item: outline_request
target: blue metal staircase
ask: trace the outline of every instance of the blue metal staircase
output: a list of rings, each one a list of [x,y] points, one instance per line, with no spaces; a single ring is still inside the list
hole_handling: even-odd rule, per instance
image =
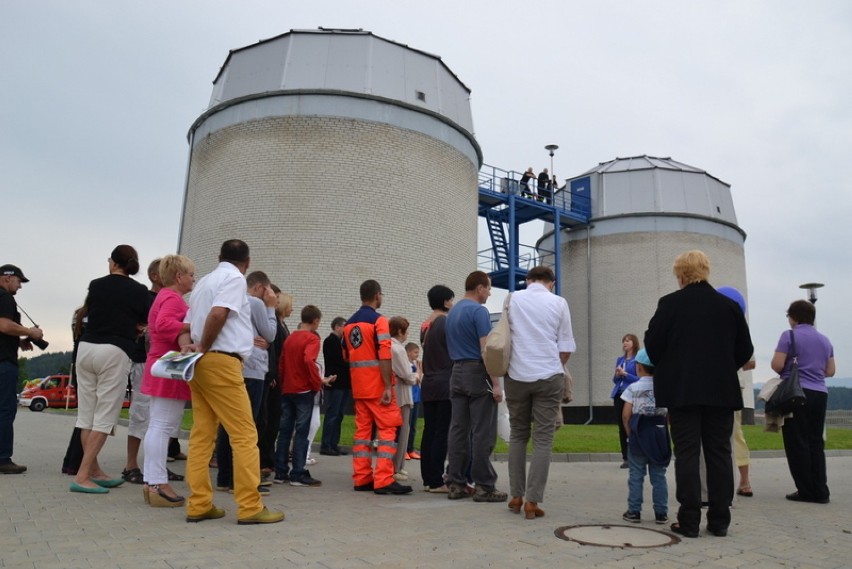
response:
[[[591,213],[591,203],[588,186],[557,189],[549,202],[541,201],[522,195],[520,183],[521,173],[503,170],[485,164],[480,171],[478,190],[479,198],[478,215],[485,218],[491,240],[491,249],[486,252],[480,252],[480,266],[489,273],[493,286],[511,291],[523,289],[528,268],[540,264],[552,267],[557,277],[555,293],[559,294],[561,281],[559,273],[561,250],[560,238],[563,230],[588,224]],[[520,226],[535,219],[545,222],[559,229],[554,232],[554,251],[547,255],[533,246],[519,244]],[[521,247],[530,253],[521,256]]]

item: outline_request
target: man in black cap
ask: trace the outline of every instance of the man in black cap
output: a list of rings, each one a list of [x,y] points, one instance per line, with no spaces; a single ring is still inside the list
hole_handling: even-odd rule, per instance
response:
[[[17,266],[6,264],[0,267],[0,474],[20,474],[27,470],[26,466],[17,465],[11,460],[13,449],[13,425],[17,410],[18,360],[18,349],[32,350],[31,340],[41,340],[44,332],[36,326],[28,328],[20,325],[20,316],[14,296],[24,283],[29,281]]]

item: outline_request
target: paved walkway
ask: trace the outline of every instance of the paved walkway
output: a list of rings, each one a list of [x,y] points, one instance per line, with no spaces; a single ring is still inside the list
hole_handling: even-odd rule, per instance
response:
[[[68,493],[69,478],[59,472],[74,417],[20,410],[16,424],[15,461],[30,467],[25,475],[0,477],[0,567],[163,569],[227,567],[242,568],[480,568],[602,567],[614,569],[640,567],[660,569],[690,567],[767,569],[780,567],[823,568],[852,567],[852,456],[832,456],[828,465],[832,501],[828,506],[785,501],[784,494],[794,490],[783,458],[758,458],[751,464],[755,497],[736,501],[729,538],[717,538],[704,534],[671,546],[642,549],[598,547],[557,539],[555,529],[580,524],[625,524],[620,517],[626,506],[626,472],[613,462],[553,462],[543,518],[528,521],[508,511],[505,504],[480,504],[422,492],[417,479],[413,495],[397,497],[352,492],[349,457],[321,457],[310,473],[324,483],[320,489],[274,485],[266,504],[286,511],[286,521],[268,526],[237,526],[232,495],[217,493],[217,504],[229,511],[225,519],[187,525],[183,509],[158,509],[144,505],[139,486],[127,484],[102,496]],[[100,462],[108,473],[118,475],[124,465],[126,429],[120,427],[116,438],[108,440]],[[506,462],[497,462],[500,489],[508,490]],[[670,469],[670,507],[676,506]],[[407,469],[417,474],[418,463],[411,461]],[[176,462],[171,469],[182,472],[184,463]],[[645,521],[641,527],[664,528]]]

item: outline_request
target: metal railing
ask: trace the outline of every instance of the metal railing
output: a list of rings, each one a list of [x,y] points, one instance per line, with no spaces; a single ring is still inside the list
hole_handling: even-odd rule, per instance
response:
[[[519,247],[518,266],[523,269],[528,270],[536,266],[545,266],[554,267],[555,259],[555,253],[552,251],[537,249],[533,246],[520,244]],[[498,270],[499,266],[495,258],[493,247],[477,251],[477,269],[487,272],[492,272]]]
[[[523,174],[515,171],[504,170],[490,165],[484,164],[480,170],[478,180],[480,190],[492,193],[496,195],[507,195],[512,194],[521,198],[542,202],[546,200],[564,213],[588,213],[590,210],[589,195],[572,194],[567,183],[560,188],[551,182],[548,185],[551,196],[547,197],[538,195],[538,182],[536,178],[529,179],[528,185],[522,186],[520,182]]]

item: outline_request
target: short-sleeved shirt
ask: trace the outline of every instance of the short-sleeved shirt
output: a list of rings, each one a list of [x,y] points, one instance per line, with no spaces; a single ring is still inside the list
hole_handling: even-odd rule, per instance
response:
[[[196,285],[190,298],[190,308],[184,320],[190,324],[191,337],[194,343],[200,342],[208,315],[213,307],[221,307],[229,310],[227,319],[221,331],[208,349],[238,354],[245,360],[252,354],[254,334],[245,278],[233,264],[228,262],[220,262],[216,269],[201,279]]]
[[[148,316],[152,301],[151,295],[146,287],[127,276],[116,274],[110,274],[90,282],[86,303],[88,310],[88,321],[80,340],[82,342],[97,344],[109,344],[120,347],[131,359],[135,353],[139,334],[137,325],[147,323]]]
[[[799,377],[802,388],[827,393],[827,387],[825,383],[825,370],[829,359],[834,357],[833,347],[828,338],[816,330],[813,326],[805,324],[798,324],[792,330],[795,337],[796,349],[798,357]],[[791,346],[790,331],[785,331],[780,337],[775,352],[789,354]],[[789,378],[792,362],[789,356],[779,377],[785,379]]]
[[[633,405],[632,413],[636,414],[650,416],[663,416],[667,414],[666,408],[657,407],[654,394],[653,383],[653,377],[646,376],[638,378],[639,380],[627,386],[621,395],[622,400]]]
[[[489,312],[484,306],[473,300],[465,298],[453,306],[447,315],[446,330],[447,345],[450,357],[453,361],[470,360],[482,360],[480,339],[488,335],[491,329],[491,324]]]
[[[17,365],[18,357],[18,351],[20,344],[20,337],[15,335],[11,335],[0,333],[0,362],[12,363]],[[20,314],[17,309],[17,305],[13,295],[4,289],[0,289],[0,318],[5,318],[11,320],[17,324],[21,322]]]

